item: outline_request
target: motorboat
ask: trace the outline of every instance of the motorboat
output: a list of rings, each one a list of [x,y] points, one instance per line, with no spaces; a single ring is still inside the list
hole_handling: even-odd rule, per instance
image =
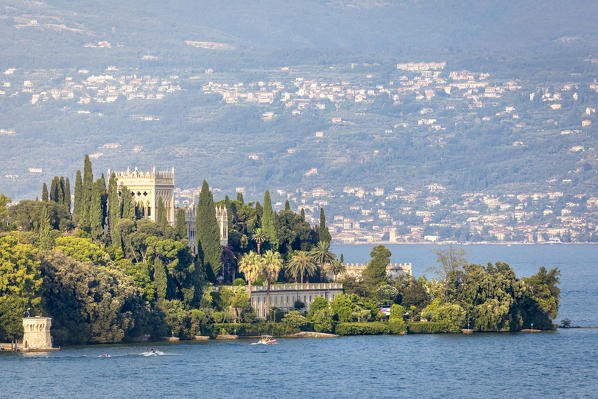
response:
[[[260,338],[260,340],[256,343],[259,344],[268,345],[275,344],[277,343],[276,339],[272,338],[272,336],[265,335]]]

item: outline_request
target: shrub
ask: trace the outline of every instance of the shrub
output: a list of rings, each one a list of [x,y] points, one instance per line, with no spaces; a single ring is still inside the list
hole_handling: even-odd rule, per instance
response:
[[[341,335],[370,335],[387,334],[389,331],[388,325],[384,323],[380,322],[365,322],[359,323],[355,322],[353,323],[340,323],[336,326],[335,333]]]
[[[393,304],[390,309],[390,314],[389,319],[392,320],[403,320],[403,317],[405,312],[405,308],[402,306],[397,304]]]
[[[256,333],[252,334],[253,330],[257,331],[257,327],[253,328],[252,329],[253,325],[248,323],[214,323],[212,328],[213,332],[217,333],[221,333],[223,330],[226,334],[237,335],[259,335]]]
[[[448,327],[446,323],[440,322],[412,322],[407,325],[407,329],[408,333],[413,334],[430,334],[448,332]]]
[[[246,284],[245,280],[244,279],[239,277],[240,278],[236,278],[233,282],[233,286],[245,286]]]
[[[388,329],[390,334],[402,334],[406,332],[407,330],[407,326],[405,322],[401,319],[391,319],[388,323]]]
[[[300,330],[307,322],[306,318],[297,311],[290,311],[283,317],[282,322],[285,326],[289,332],[296,332]]]
[[[314,327],[315,332],[321,332],[330,333],[334,330],[333,317],[333,312],[328,308],[317,311],[313,317]]]

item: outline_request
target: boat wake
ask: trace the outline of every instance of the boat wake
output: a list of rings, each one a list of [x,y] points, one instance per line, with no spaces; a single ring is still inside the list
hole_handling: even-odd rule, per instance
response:
[[[149,356],[161,356],[166,355],[164,352],[157,350],[153,351],[142,352],[141,355],[144,356],[148,357]]]

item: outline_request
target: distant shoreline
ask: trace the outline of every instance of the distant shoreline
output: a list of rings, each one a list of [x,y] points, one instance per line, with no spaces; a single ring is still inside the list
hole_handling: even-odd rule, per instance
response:
[[[412,242],[394,242],[382,241],[360,242],[336,242],[333,237],[332,244],[335,245],[457,245],[462,246],[475,245],[598,245],[598,242],[571,242],[567,243],[563,242],[540,242],[536,243],[522,242],[490,242],[486,241],[480,242],[465,242],[463,243],[451,241],[444,241],[432,242],[428,241]]]

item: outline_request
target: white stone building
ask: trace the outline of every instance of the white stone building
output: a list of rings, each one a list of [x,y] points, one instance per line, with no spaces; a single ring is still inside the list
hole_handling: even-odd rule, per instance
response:
[[[124,185],[130,190],[134,202],[144,217],[156,222],[156,214],[159,198],[162,198],[166,209],[166,216],[169,224],[174,227],[175,219],[174,180],[174,168],[169,171],[158,171],[154,168],[149,172],[144,172],[136,169],[119,172],[115,172],[117,181],[119,196]],[[110,170],[107,175],[110,176]]]
[[[305,306],[304,311],[309,311],[309,308],[314,299],[319,296],[330,302],[339,294],[343,292],[343,285],[340,283],[306,283],[302,284],[296,283],[294,284],[281,284],[271,285],[270,290],[270,307],[281,309],[285,311],[291,310],[297,301],[301,301]],[[251,304],[259,318],[265,319],[267,314],[267,286],[251,286]]]

